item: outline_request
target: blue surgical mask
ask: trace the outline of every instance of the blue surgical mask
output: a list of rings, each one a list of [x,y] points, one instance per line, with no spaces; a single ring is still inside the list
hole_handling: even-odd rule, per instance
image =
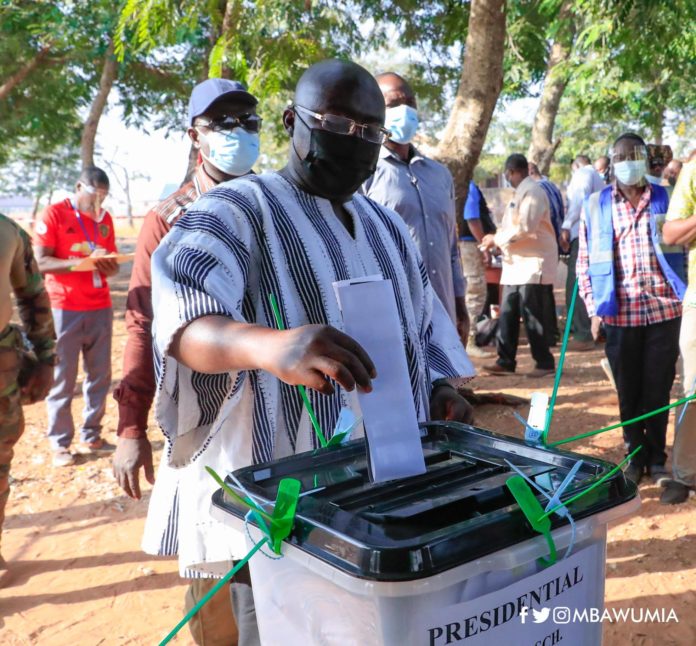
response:
[[[614,175],[618,181],[625,185],[630,186],[638,184],[642,181],[646,174],[647,168],[645,160],[628,160],[618,162],[613,165]]]
[[[384,127],[391,132],[390,141],[401,144],[409,143],[415,135],[419,125],[418,113],[415,109],[407,105],[403,104],[398,106],[386,109],[385,122]]]
[[[237,127],[230,131],[210,132],[203,136],[209,145],[209,157],[202,153],[203,157],[221,171],[231,176],[240,176],[249,172],[259,157],[260,146],[258,133],[251,133],[241,127]]]

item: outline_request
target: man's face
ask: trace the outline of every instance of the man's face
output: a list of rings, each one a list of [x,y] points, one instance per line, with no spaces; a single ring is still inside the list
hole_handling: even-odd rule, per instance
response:
[[[669,185],[674,186],[676,182],[681,171],[682,166],[681,163],[675,160],[671,160],[666,167],[662,175],[663,179],[667,181]]]
[[[661,177],[665,169],[664,164],[660,161],[656,161],[650,164],[650,174],[655,177]]]
[[[626,138],[620,140],[613,148],[611,160],[613,164],[623,161],[630,161],[647,160],[647,150],[645,146],[640,145],[638,141],[630,138]]]
[[[205,136],[215,129],[226,128],[225,119],[239,119],[242,123],[246,116],[256,115],[256,105],[251,102],[228,97],[224,97],[210,105],[205,113],[194,118],[194,127],[189,127],[187,133],[196,148],[200,150],[206,157],[210,156],[209,144]]]
[[[601,175],[602,175],[606,172],[608,165],[605,159],[602,158],[597,160],[594,165],[595,170]]]
[[[97,216],[101,211],[102,205],[109,193],[109,186],[102,184],[89,185],[79,180],[76,185],[75,198],[77,207],[79,211]]]
[[[386,108],[390,108],[397,107],[401,105],[407,105],[417,110],[417,104],[416,99],[408,86],[400,78],[387,75],[378,79],[379,86],[384,98]]]
[[[344,91],[340,88],[330,88],[316,95],[313,101],[308,102],[313,104],[301,106],[321,115],[334,115],[348,118],[359,124],[382,127],[384,123],[385,109],[383,102],[372,100],[356,88],[356,92]],[[312,129],[321,128],[320,121],[298,110],[299,116],[293,109],[287,109],[284,114],[284,124],[291,133],[294,152],[300,160],[305,159],[309,152]],[[345,141],[347,148],[350,144],[348,140],[352,135],[348,135]]]
[[[506,180],[513,188],[517,188],[524,178],[522,172],[508,168],[504,172],[504,176]]]

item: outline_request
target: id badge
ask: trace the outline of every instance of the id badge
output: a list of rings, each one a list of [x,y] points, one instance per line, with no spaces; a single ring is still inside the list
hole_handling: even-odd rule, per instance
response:
[[[93,286],[96,288],[101,288],[103,285],[102,279],[99,271],[95,270],[92,272],[93,282]]]

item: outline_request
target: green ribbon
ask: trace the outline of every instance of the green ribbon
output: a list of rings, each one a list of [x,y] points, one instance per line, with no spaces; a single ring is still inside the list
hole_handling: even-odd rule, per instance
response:
[[[557,562],[557,552],[551,532],[551,520],[546,516],[544,516],[544,510],[529,486],[525,480],[519,475],[514,475],[507,479],[506,485],[519,505],[528,521],[534,530],[544,536],[548,545],[550,553],[548,559],[540,558],[539,562],[545,567],[552,565]]]
[[[230,488],[218,474],[211,468],[206,466],[207,471],[229,496],[243,506],[248,508],[255,515],[259,525],[265,535],[261,540],[256,543],[243,559],[236,564],[182,619],[161,642],[159,646],[165,646],[190,620],[251,558],[263,545],[268,544],[276,554],[280,554],[282,543],[289,535],[293,527],[301,486],[300,481],[290,478],[285,478],[280,481],[275,504],[271,514],[265,511],[248,498],[243,498]]]
[[[230,488],[220,476],[211,467],[204,467],[222,489],[239,504],[251,510],[259,524],[274,552],[280,555],[282,541],[290,534],[293,525],[301,487],[300,481],[292,478],[284,478],[279,483],[275,505],[271,514],[265,511],[248,498],[243,498]]]
[[[240,561],[210,590],[201,599],[182,619],[167,635],[160,643],[159,646],[164,646],[170,642],[176,635],[205,604],[226,584],[230,581],[262,546],[268,542],[268,538],[264,537],[258,542],[254,546],[244,558]]]
[[[316,435],[322,448],[331,445],[341,444],[336,442],[331,443],[326,440],[307,394],[304,385],[296,385],[307,411]],[[285,328],[276,297],[272,292],[269,296],[269,300],[274,316],[277,328],[280,330],[285,330]]]
[[[572,503],[589,493],[602,484],[616,473],[640,451],[643,447],[641,445],[623,459],[622,461],[594,483],[566,501],[558,505],[547,512],[543,512],[542,517],[548,517],[559,509]]]
[[[549,448],[589,437],[635,423],[654,416],[671,409],[686,403],[696,398],[696,393],[672,403],[644,414],[635,418],[613,424],[609,426],[553,442],[548,444]]]
[[[541,443],[546,444],[550,426],[552,420],[565,359],[566,352],[569,338],[578,290],[578,281],[576,280],[574,284],[570,305],[567,311],[566,323],[564,333],[559,360],[556,371],[553,389],[551,399],[547,411],[544,429],[541,438]]]
[[[539,561],[544,568],[557,562],[557,552],[551,531],[551,525],[550,516],[562,508],[567,506],[583,497],[604,483],[616,473],[642,449],[642,444],[627,456],[617,465],[591,485],[566,501],[562,502],[550,510],[545,512],[528,483],[520,475],[514,475],[507,479],[506,485],[519,505],[526,518],[533,530],[541,534],[545,537],[550,552],[548,560],[540,557]]]

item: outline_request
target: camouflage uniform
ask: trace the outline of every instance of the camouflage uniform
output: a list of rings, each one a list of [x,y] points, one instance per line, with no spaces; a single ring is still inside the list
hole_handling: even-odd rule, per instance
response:
[[[55,361],[55,334],[49,300],[33,253],[29,236],[9,218],[0,215],[0,534],[5,515],[5,509],[9,494],[9,474],[14,446],[24,429],[20,389],[20,371],[27,366],[28,358],[21,329],[9,322],[12,310],[10,291],[14,292],[19,313],[26,336],[33,347],[34,360],[51,364]]]

